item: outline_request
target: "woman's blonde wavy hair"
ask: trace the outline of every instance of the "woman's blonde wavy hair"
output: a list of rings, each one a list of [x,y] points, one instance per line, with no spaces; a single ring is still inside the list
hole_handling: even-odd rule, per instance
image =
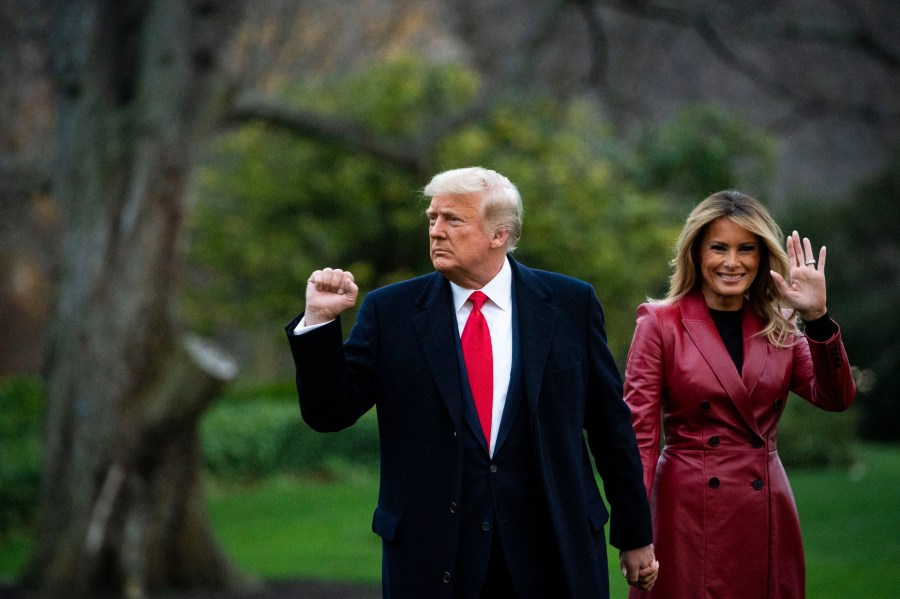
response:
[[[675,268],[669,282],[669,290],[665,300],[675,301],[700,288],[702,281],[699,271],[700,244],[707,229],[712,222],[723,217],[751,232],[760,240],[760,263],[757,275],[745,297],[750,306],[766,323],[760,334],[765,336],[776,347],[790,346],[798,330],[796,324],[796,313],[782,311],[781,295],[770,274],[771,269],[788,280],[789,264],[786,252],[782,246],[783,235],[780,228],[763,205],[755,199],[738,191],[728,190],[712,194],[696,206],[689,215],[675,245],[675,256],[670,264]]]

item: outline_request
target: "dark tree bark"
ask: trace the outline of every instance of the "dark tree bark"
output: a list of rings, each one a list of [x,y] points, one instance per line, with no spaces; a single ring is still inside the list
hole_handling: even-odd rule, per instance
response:
[[[0,376],[38,373],[42,363],[42,333],[49,317],[54,295],[53,275],[55,256],[52,249],[59,232],[58,208],[49,192],[49,164],[55,137],[52,85],[47,71],[46,12],[41,6],[21,0],[0,0]]]
[[[205,513],[199,481],[198,417],[233,373],[234,362],[180,331],[172,315],[187,180],[196,139],[213,117],[218,58],[239,18],[239,3],[225,0],[58,0],[51,5],[50,52],[58,106],[58,134],[52,188],[62,210],[61,277],[57,307],[49,327],[45,372],[46,408],[43,475],[38,538],[26,580],[49,595],[75,597],[102,591],[135,598],[156,587],[232,586],[242,580],[215,544]]]

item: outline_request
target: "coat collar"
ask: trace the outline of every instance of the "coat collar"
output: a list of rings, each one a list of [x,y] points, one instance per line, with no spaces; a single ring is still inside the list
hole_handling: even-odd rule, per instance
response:
[[[743,348],[743,361],[742,370],[739,374],[724,344],[706,305],[701,292],[697,291],[683,298],[679,303],[681,310],[682,322],[687,332],[735,406],[753,432],[759,435],[760,431],[758,423],[753,413],[750,396],[763,371],[769,344],[766,338],[757,334],[763,329],[762,319],[747,305],[743,311],[742,324]]]
[[[425,276],[425,283],[416,303],[417,312],[412,318],[412,323],[435,383],[456,427],[462,425],[461,408],[462,391],[460,377],[455,371],[448,372],[458,361],[456,346],[458,339],[452,295],[448,280],[437,271]],[[540,396],[543,374],[549,353],[550,343],[558,318],[558,309],[550,303],[552,292],[531,269],[521,265],[509,255],[515,290],[514,318],[518,321],[520,358],[525,397],[530,406],[534,407]]]

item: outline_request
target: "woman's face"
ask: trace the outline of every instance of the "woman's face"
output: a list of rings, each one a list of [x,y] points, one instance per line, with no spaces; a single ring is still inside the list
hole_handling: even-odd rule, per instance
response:
[[[724,217],[719,217],[709,225],[701,241],[699,256],[699,266],[702,277],[702,292],[708,307],[719,310],[739,310],[742,306],[744,296],[757,276],[760,263],[760,242],[756,235]]]

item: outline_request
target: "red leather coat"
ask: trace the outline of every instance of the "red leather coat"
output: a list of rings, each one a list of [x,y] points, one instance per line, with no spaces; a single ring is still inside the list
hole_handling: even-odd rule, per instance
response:
[[[776,449],[777,427],[790,391],[827,411],[845,411],[855,399],[855,387],[839,332],[822,344],[801,336],[792,348],[776,348],[762,336],[754,336],[764,324],[752,310],[743,310],[744,361],[740,375],[728,353],[700,293],[694,293],[676,302],[645,304],[638,308],[637,324],[626,367],[625,399],[631,409],[653,513],[654,543],[661,569],[654,589],[648,593],[632,590],[631,598],[726,599],[795,599],[805,597],[805,568],[799,523],[792,491]],[[660,430],[665,432],[665,445],[660,452]]]

